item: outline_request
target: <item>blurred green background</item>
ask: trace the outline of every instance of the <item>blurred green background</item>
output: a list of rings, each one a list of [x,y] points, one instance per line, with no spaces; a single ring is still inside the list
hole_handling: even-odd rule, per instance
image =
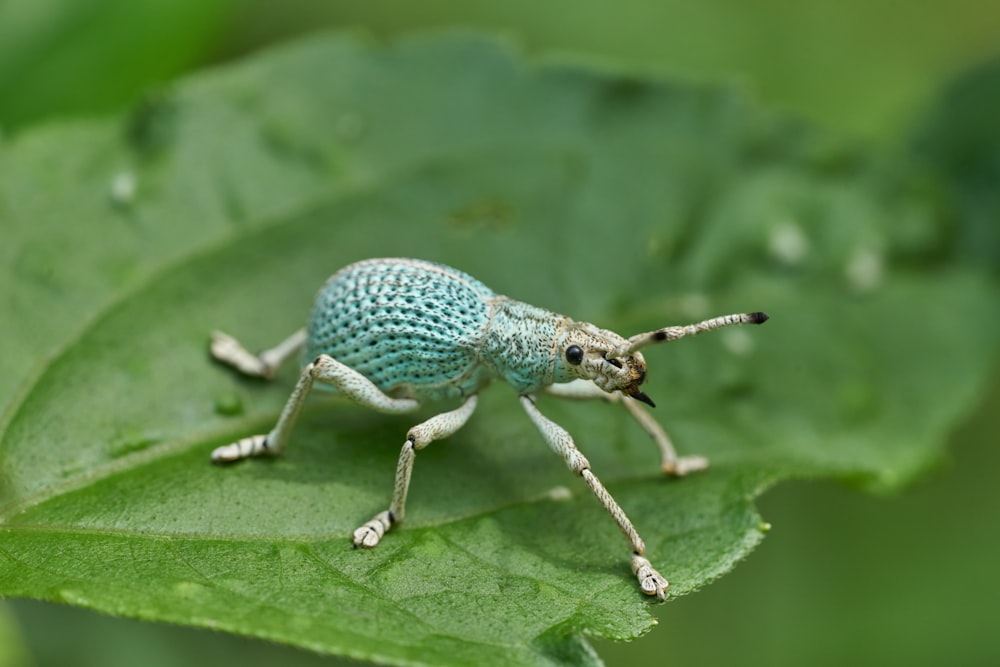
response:
[[[544,3],[516,0],[501,3],[448,0],[358,2],[290,0],[280,3],[254,0],[7,0],[0,8],[0,121],[8,130],[57,116],[112,111],[137,98],[149,85],[219,61],[235,58],[273,43],[315,30],[354,28],[385,39],[416,31],[446,28],[472,28],[507,36],[537,56],[572,58],[623,69],[739,85],[770,106],[814,118],[827,126],[869,139],[894,140],[947,77],[1000,52],[1000,6],[991,0],[914,1],[756,0],[711,0],[695,3],[672,0],[552,0]]]
[[[766,105],[805,117],[860,142],[889,147],[904,147],[945,81],[975,64],[1000,55],[1000,3],[976,0],[950,2],[715,0],[700,3],[619,1],[481,2],[434,1],[370,3],[242,0],[9,0],[0,6],[0,125],[6,133],[28,132],[35,125],[121,110],[148,91],[188,72],[230,60],[299,34],[327,28],[357,28],[380,40],[434,28],[469,27],[508,36],[534,57],[578,59],[604,67],[737,85]],[[600,642],[596,648],[610,665],[654,660],[682,664],[1000,664],[1000,640],[995,636],[1000,586],[993,571],[1000,560],[1000,535],[995,527],[1000,497],[993,487],[1000,456],[995,445],[1000,419],[1000,372],[992,391],[975,414],[951,436],[953,460],[908,493],[884,499],[825,483],[790,482],[766,494],[759,507],[775,529],[745,564],[704,591],[657,609],[662,625],[648,637],[628,645]],[[106,665],[329,664],[331,660],[280,647],[199,631],[142,624],[31,601],[12,601],[0,608],[0,665]]]

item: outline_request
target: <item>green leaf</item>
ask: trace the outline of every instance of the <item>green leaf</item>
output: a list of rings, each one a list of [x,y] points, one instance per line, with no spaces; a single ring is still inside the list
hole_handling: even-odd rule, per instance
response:
[[[0,5],[0,100],[0,123],[5,130],[20,129],[43,118],[112,111],[134,102],[146,87],[174,77],[206,50],[209,39],[231,6],[230,0],[144,0],[140,4],[129,0],[8,0]]]
[[[0,602],[0,667],[13,667],[28,664],[28,652],[19,627],[7,603]]]
[[[938,459],[944,433],[978,400],[1000,328],[995,284],[940,257],[948,214],[896,165],[886,165],[723,91],[628,78],[565,66],[529,67],[493,42],[453,35],[376,48],[350,37],[316,38],[186,82],[122,119],[52,128],[20,137],[0,157],[1,281],[0,360],[0,480],[0,594],[61,601],[124,616],[215,628],[361,659],[398,663],[555,664],[598,662],[583,637],[634,638],[656,623],[628,568],[628,550],[616,527],[529,424],[510,389],[499,384],[484,392],[477,414],[460,433],[419,453],[405,523],[371,552],[350,549],[350,531],[388,503],[399,446],[408,427],[442,408],[426,405],[417,416],[380,416],[326,395],[311,399],[284,457],[221,467],[208,464],[211,448],[270,427],[291,389],[297,369],[287,367],[273,384],[245,380],[207,359],[207,333],[218,327],[262,348],[302,325],[317,286],[338,267],[363,257],[402,255],[443,261],[470,272],[499,292],[628,333],[728,312],[765,309],[773,321],[649,350],[649,393],[680,450],[708,454],[714,467],[680,482],[661,479],[655,447],[619,407],[538,399],[543,412],[570,430],[597,473],[630,515],[676,597],[724,575],[760,541],[766,527],[751,502],[770,485],[788,477],[829,476],[888,490],[910,480]]]
[[[912,140],[914,151],[942,174],[944,183],[949,186],[960,214],[953,249],[957,257],[980,262],[996,271],[1000,268],[1000,226],[996,223],[1000,210],[1000,194],[996,186],[1000,176],[1000,127],[995,121],[1000,111],[1000,59],[994,59],[962,73],[943,88],[934,104],[930,107]]]

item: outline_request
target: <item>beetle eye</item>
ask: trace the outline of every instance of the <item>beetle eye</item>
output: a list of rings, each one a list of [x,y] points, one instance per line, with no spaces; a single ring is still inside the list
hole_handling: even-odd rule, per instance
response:
[[[578,345],[570,345],[565,351],[565,357],[568,363],[572,365],[579,365],[582,361],[584,357],[584,352]]]

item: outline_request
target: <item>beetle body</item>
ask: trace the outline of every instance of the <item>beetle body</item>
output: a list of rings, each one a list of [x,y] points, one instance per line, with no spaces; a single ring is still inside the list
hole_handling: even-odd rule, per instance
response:
[[[473,395],[495,377],[504,381],[521,394],[537,392],[554,383],[569,382],[582,377],[560,352],[580,342],[603,355],[628,341],[614,333],[526,303],[498,295],[470,275],[442,264],[410,259],[376,259],[351,264],[334,274],[319,292],[309,322],[303,358],[305,362],[325,354],[358,371],[388,395],[431,401]],[[632,386],[631,396],[645,377],[645,365],[640,354],[627,356],[621,363],[631,368],[624,386],[601,387],[608,391]]]
[[[391,505],[354,531],[353,545],[374,548],[389,528],[402,520],[415,453],[433,441],[451,435],[464,425],[475,409],[478,392],[494,378],[511,385],[520,396],[521,405],[546,440],[575,474],[581,476],[621,529],[632,548],[632,566],[643,592],[663,598],[668,584],[643,555],[646,547],[627,516],[593,473],[589,463],[563,428],[544,417],[535,405],[535,394],[542,391],[569,398],[601,398],[622,403],[660,447],[663,472],[677,476],[707,467],[707,460],[699,456],[678,457],[664,430],[631,397],[652,406],[652,402],[639,388],[646,378],[646,364],[639,348],[735,324],[761,323],[768,318],[762,313],[728,315],[685,326],[663,328],[626,338],[606,329],[502,296],[464,272],[443,265],[415,259],[375,259],[354,263],[335,273],[319,291],[307,328],[259,355],[250,354],[230,335],[214,332],[211,351],[217,359],[249,375],[271,378],[279,365],[302,347],[304,369],[276,425],[268,434],[254,435],[214,450],[212,460],[222,462],[283,451],[303,402],[316,381],[325,384],[363,405],[384,412],[406,413],[429,401],[462,399],[461,407],[434,416],[410,429],[401,451]]]

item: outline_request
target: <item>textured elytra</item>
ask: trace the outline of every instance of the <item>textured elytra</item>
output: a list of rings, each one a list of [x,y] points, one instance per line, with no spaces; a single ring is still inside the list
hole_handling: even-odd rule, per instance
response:
[[[319,293],[308,326],[308,336],[304,359],[309,361],[321,354],[326,354],[360,373],[388,394],[433,400],[471,395],[490,380],[490,371],[479,363],[479,348],[490,321],[490,304],[495,295],[490,289],[474,278],[456,269],[421,260],[395,259],[362,261],[345,267],[332,276]]]

